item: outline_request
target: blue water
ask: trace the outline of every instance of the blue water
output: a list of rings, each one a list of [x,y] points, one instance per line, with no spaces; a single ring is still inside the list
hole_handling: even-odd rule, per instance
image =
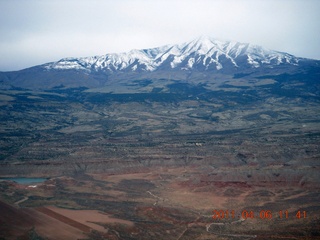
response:
[[[19,184],[23,184],[25,185],[32,184],[41,183],[49,179],[45,178],[0,178],[0,180],[8,180],[13,181]]]

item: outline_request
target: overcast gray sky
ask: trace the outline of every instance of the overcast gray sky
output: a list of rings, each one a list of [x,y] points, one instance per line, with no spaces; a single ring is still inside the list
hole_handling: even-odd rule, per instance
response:
[[[79,57],[99,55],[116,52],[122,52],[134,49],[150,48],[168,44],[187,42],[200,36],[205,35],[224,40],[232,40],[260,45],[270,49],[287,52],[300,57],[320,59],[320,0],[111,0],[0,0],[0,71],[17,70],[48,62],[55,61],[65,57]]]

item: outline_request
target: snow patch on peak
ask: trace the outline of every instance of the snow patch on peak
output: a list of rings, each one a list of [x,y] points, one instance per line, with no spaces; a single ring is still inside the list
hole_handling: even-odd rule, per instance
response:
[[[261,65],[256,61],[254,60],[254,56],[253,58],[249,53],[247,56],[247,62],[253,66],[255,68],[257,68]]]
[[[86,66],[86,62],[82,62],[81,59],[71,58],[65,58],[63,59],[62,59],[57,62],[49,63],[44,66],[44,68],[48,70],[51,69],[69,69],[84,70],[88,71],[87,67]]]
[[[205,70],[212,69],[220,70],[226,66],[238,68],[251,66],[253,68],[257,68],[266,65],[290,64],[297,65],[300,60],[289,54],[270,50],[254,45],[232,41],[224,41],[211,38],[207,36],[202,36],[192,41],[174,45],[166,45],[155,48],[138,50],[134,49],[128,52],[116,53],[84,58],[64,58],[57,62],[45,64],[43,68],[50,69],[72,69],[88,71],[101,71],[105,72],[128,71],[154,71],[161,67],[169,66],[170,68],[191,69],[198,67]],[[246,59],[246,65],[243,65],[244,59]]]

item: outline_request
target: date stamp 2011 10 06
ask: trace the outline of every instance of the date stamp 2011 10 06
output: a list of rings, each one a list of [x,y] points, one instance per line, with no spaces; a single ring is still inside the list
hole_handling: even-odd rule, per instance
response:
[[[307,212],[302,210],[297,210],[299,211],[289,213],[289,211],[287,210],[272,211],[270,210],[261,210],[257,212],[256,212],[252,210],[242,210],[241,212],[237,212],[234,210],[220,210],[215,209],[213,212],[212,218],[216,220],[219,219],[234,219],[238,218],[245,219],[269,219],[269,220],[273,218],[288,219],[290,218],[305,219],[307,218]]]

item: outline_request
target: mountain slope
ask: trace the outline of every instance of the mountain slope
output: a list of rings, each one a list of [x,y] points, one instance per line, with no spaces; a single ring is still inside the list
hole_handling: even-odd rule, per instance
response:
[[[319,69],[320,61],[298,58],[290,54],[266,49],[262,47],[245,43],[218,40],[207,37],[201,37],[190,42],[180,44],[164,46],[150,49],[134,50],[124,53],[116,53],[99,56],[78,58],[65,58],[58,61],[49,63],[15,72],[4,72],[0,73],[0,88],[5,89],[16,87],[31,89],[38,88],[48,89],[61,86],[66,87],[76,87],[99,88],[108,86],[112,80],[120,81],[139,79],[160,79],[193,80],[198,79],[207,80],[219,75],[238,76],[252,76],[256,77],[262,74],[279,74],[305,71],[306,68]]]

